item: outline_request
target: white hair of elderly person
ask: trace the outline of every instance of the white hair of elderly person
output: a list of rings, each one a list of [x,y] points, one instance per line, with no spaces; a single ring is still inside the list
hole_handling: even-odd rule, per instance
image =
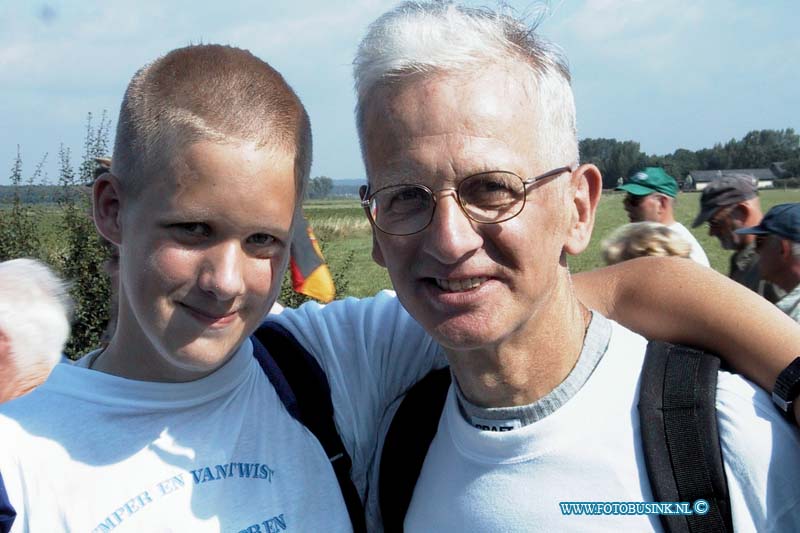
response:
[[[0,403],[7,401],[27,393],[45,381],[54,367],[62,359],[62,351],[70,332],[71,301],[67,292],[67,285],[47,266],[35,259],[11,259],[0,264]]]

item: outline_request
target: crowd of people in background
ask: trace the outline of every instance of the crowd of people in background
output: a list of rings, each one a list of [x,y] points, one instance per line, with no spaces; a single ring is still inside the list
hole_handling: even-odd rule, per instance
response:
[[[749,174],[722,171],[719,177],[703,188],[699,200],[699,210],[691,227],[707,226],[709,235],[718,239],[723,249],[732,251],[728,276],[772,302],[796,321],[800,321],[800,269],[798,265],[800,250],[800,203],[778,204],[764,216],[759,202],[757,177]],[[678,195],[679,188],[676,180],[660,167],[647,167],[636,173],[616,189],[626,193],[623,204],[631,223],[616,230],[602,242],[602,255],[607,265],[630,259],[645,256],[667,256],[688,257],[705,266],[710,266],[707,256],[698,241],[685,226],[675,220],[673,207]]]
[[[778,205],[762,217],[756,182],[746,175],[725,175],[702,191],[698,217],[733,255],[729,276],[749,291],[714,272],[697,240],[673,216],[678,183],[661,168],[646,167],[620,186],[631,223],[606,242],[605,257],[614,267],[573,275],[566,259],[585,250],[591,239],[603,181],[597,166],[579,161],[575,105],[566,57],[522,20],[508,14],[443,2],[404,2],[371,24],[354,60],[356,122],[368,178],[360,202],[372,227],[374,260],[389,271],[395,293],[309,305],[268,316],[287,268],[311,161],[311,126],[303,104],[279,72],[246,50],[208,43],[176,49],[141,68],[126,89],[118,120],[113,157],[93,185],[93,216],[98,231],[114,250],[116,322],[103,345],[72,364],[56,364],[68,332],[70,306],[63,285],[43,266],[24,260],[0,264],[0,367],[16,384],[0,412],[0,533],[51,531],[412,531],[648,530],[683,522],[716,530],[800,531],[800,433],[793,425],[800,414],[799,328],[783,312],[797,319],[800,275],[799,204]],[[653,392],[639,384],[661,364],[656,389],[685,385],[705,367],[706,385],[665,391],[657,398],[689,399],[702,392],[709,410],[688,417],[708,422],[671,440],[687,442],[692,472],[663,468],[675,456],[658,455],[651,446],[654,433],[668,431],[635,412]],[[689,479],[704,506],[685,514],[639,510],[648,502],[678,502],[683,493],[661,492],[667,474]],[[693,351],[668,360],[649,339],[689,343],[713,350],[762,388],[734,373],[718,372],[719,360]],[[569,504],[604,500],[632,506],[633,512],[571,514]],[[672,412],[661,404],[656,410],[665,425]],[[642,254],[680,257],[638,259]]]

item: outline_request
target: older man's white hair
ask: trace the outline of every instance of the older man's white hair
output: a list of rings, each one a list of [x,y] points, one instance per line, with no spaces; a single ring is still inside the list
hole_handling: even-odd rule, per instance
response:
[[[65,285],[47,266],[33,259],[15,259],[0,263],[0,342],[0,402],[16,397],[29,391],[43,382],[60,359],[70,331],[69,318],[71,311],[71,304]]]
[[[360,44],[354,63],[354,74],[357,97],[357,123],[362,150],[366,150],[366,123],[369,119],[369,111],[378,88],[404,83],[410,79],[444,73],[470,73],[490,65],[516,62],[529,66],[532,97],[537,100],[541,114],[539,141],[543,152],[563,164],[577,164],[578,150],[574,100],[570,84],[570,75],[566,60],[557,47],[535,33],[536,23],[528,24],[520,17],[514,16],[509,8],[503,8],[502,12],[467,7],[448,2],[432,2],[405,2],[383,15],[370,25],[368,32]]]

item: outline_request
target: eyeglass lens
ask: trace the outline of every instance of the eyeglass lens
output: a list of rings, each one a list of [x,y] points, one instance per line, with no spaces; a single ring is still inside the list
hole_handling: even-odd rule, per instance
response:
[[[470,176],[459,183],[457,190],[458,201],[466,215],[473,220],[484,223],[502,222],[517,215],[524,204],[525,192],[525,184],[519,176],[506,172],[492,172]],[[436,203],[432,193],[428,188],[420,185],[399,185],[385,188],[376,192],[370,200],[370,213],[377,226],[385,232],[400,235],[410,234],[423,230],[432,219]]]

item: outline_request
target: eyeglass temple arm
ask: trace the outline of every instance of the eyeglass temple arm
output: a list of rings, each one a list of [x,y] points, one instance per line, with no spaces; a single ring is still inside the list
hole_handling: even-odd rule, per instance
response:
[[[557,176],[565,172],[574,172],[575,168],[571,165],[554,169],[543,174],[523,181],[523,183],[527,186],[542,180],[550,177]]]
[[[369,207],[370,202],[369,197],[369,190],[370,186],[367,184],[360,187],[359,193],[361,196],[360,202],[359,202],[361,206],[365,208]]]

